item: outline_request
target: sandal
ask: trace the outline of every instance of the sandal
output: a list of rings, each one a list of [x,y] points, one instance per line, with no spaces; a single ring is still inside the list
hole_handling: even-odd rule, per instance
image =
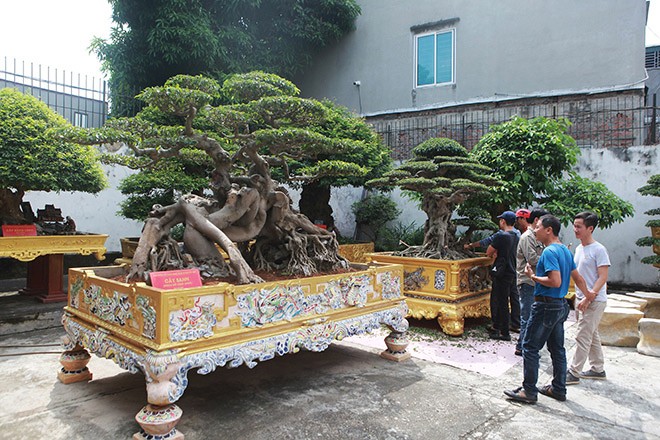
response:
[[[504,393],[509,399],[519,402],[528,403],[533,404],[537,402],[537,397],[529,397],[526,393],[522,386],[518,388],[513,390],[505,390]]]
[[[566,401],[566,395],[555,394],[551,385],[545,385],[539,389],[539,393],[557,400],[560,401]]]

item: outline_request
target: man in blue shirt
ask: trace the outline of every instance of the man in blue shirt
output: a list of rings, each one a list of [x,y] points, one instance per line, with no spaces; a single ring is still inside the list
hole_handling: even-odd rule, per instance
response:
[[[536,237],[545,247],[537,264],[535,275],[530,265],[526,267],[526,274],[535,282],[534,301],[523,343],[523,362],[524,378],[522,386],[513,390],[505,390],[505,395],[511,400],[528,403],[535,403],[539,392],[560,401],[566,401],[566,382],[567,364],[564,343],[564,324],[569,312],[569,306],[564,298],[568,291],[571,277],[578,288],[588,291],[585,281],[578,272],[571,253],[560,241],[558,237],[561,226],[560,220],[550,214],[540,218],[535,230]],[[537,388],[539,361],[539,352],[546,343],[552,359],[553,377],[551,384]]]

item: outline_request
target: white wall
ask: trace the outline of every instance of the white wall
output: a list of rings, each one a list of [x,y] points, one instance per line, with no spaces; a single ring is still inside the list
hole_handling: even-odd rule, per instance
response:
[[[63,217],[70,216],[75,222],[78,231],[105,234],[109,235],[105,245],[108,252],[119,251],[120,247],[119,239],[123,237],[139,236],[142,229],[143,223],[121,217],[117,213],[119,209],[119,203],[125,198],[116,188],[120,181],[132,172],[126,168],[119,166],[110,166],[102,165],[109,182],[109,188],[102,191],[96,195],[79,192],[54,192],[32,191],[26,193],[23,200],[30,202],[34,213],[39,209],[43,209],[46,204],[52,204],[61,209]]]
[[[603,183],[616,194],[634,205],[636,215],[609,229],[596,231],[595,237],[608,248],[612,262],[610,270],[610,281],[619,284],[639,284],[660,289],[660,271],[652,266],[639,263],[641,258],[652,254],[652,249],[637,247],[634,241],[643,236],[650,235],[650,230],[643,225],[651,218],[642,212],[660,206],[660,199],[642,196],[636,189],[645,185],[650,175],[658,173],[658,146],[638,146],[628,148],[606,149],[583,149],[577,168],[580,175]],[[24,199],[31,202],[34,212],[48,203],[62,209],[62,214],[71,216],[76,222],[79,231],[110,234],[106,244],[108,251],[120,251],[119,237],[138,236],[142,228],[142,223],[120,217],[117,213],[123,196],[116,188],[121,179],[131,172],[125,168],[117,166],[103,166],[110,183],[110,188],[96,196],[84,193],[62,193],[28,192]],[[343,235],[351,237],[355,229],[355,219],[350,206],[362,196],[363,188],[345,187],[332,189],[330,202],[338,229]],[[390,193],[403,212],[397,220],[406,225],[414,221],[418,225],[423,225],[426,219],[425,214],[418,208],[417,204],[402,196],[398,189]],[[578,245],[571,228],[564,228],[561,235],[563,242]],[[289,190],[296,207],[300,197],[299,191]]]
[[[304,95],[319,98],[326,97],[364,115],[371,115],[476,102],[486,102],[530,96],[552,96],[570,93],[605,91],[614,89],[643,88],[644,72],[646,2],[642,0],[525,0],[476,1],[471,0],[358,0],[363,12],[356,21],[356,30],[316,57],[311,68],[296,82]],[[414,88],[414,35],[410,27],[454,18],[460,19],[453,27],[456,31],[456,82],[451,85]],[[353,84],[357,79],[362,83],[359,88]]]
[[[634,244],[638,238],[650,235],[650,229],[645,226],[650,217],[643,213],[650,209],[660,207],[660,199],[656,197],[643,196],[637,192],[638,188],[645,185],[651,175],[660,173],[658,165],[659,145],[623,148],[601,149],[582,149],[577,169],[581,176],[601,182],[621,198],[633,204],[635,211],[634,216],[608,229],[595,231],[594,237],[608,249],[612,265],[609,271],[609,280],[618,284],[640,284],[660,289],[660,270],[650,265],[641,263],[640,258],[653,254],[651,247],[639,247]],[[573,250],[578,243],[570,226],[561,235],[563,243],[574,243]]]

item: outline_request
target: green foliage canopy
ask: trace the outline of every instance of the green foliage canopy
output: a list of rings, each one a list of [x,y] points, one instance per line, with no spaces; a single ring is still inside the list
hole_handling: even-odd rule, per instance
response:
[[[78,191],[96,193],[106,187],[106,178],[97,159],[97,154],[94,148],[66,141],[57,136],[55,132],[72,126],[65,120],[36,98],[13,89],[8,88],[0,90],[0,189],[12,189],[22,192],[31,190],[40,191]]]
[[[131,156],[105,155],[104,161],[128,166],[140,171],[122,182],[120,190],[129,197],[122,205],[121,215],[140,220],[146,218],[153,204],[170,205],[178,194],[193,193],[200,195],[206,191],[213,191],[213,174],[232,154],[231,165],[234,175],[249,175],[250,160],[245,160],[241,148],[254,147],[267,159],[274,177],[293,185],[303,185],[307,182],[323,182],[328,185],[361,184],[369,177],[390,166],[389,151],[364,121],[345,110],[328,103],[298,97],[299,91],[294,84],[276,75],[258,72],[229,76],[221,86],[212,79],[196,76],[179,75],[168,80],[164,86],[147,88],[139,96],[149,105],[134,117],[110,119],[103,128],[94,130],[71,130],[67,136],[81,142],[107,142],[122,140],[135,154]],[[222,154],[211,153],[208,146],[202,146],[208,139],[222,147]]]
[[[647,184],[637,189],[640,194],[647,196],[660,197],[660,173],[652,176],[648,179]],[[646,236],[637,240],[636,244],[642,247],[653,246],[654,251],[657,253],[657,249],[660,249],[660,238],[656,236]],[[645,264],[652,264],[660,268],[660,255],[651,255],[651,256],[642,257],[641,262]],[[660,227],[660,219],[651,219],[646,224],[647,227],[654,228]],[[645,211],[645,214],[651,216],[660,216],[660,207],[658,207]]]
[[[472,150],[471,155],[481,163],[493,169],[496,176],[502,181],[502,185],[494,189],[490,212],[493,217],[505,209],[531,206],[536,203],[542,205],[559,218],[565,224],[571,224],[575,214],[588,209],[598,214],[601,219],[599,225],[606,228],[633,214],[634,210],[631,204],[621,199],[600,183],[581,178],[572,169],[577,162],[579,151],[575,141],[567,132],[571,122],[562,118],[558,119],[538,118],[526,119],[515,116],[506,122],[491,127],[491,131],[484,136]],[[484,200],[474,200],[468,204],[471,208],[475,203],[483,204]]]
[[[263,70],[290,77],[299,72],[311,62],[312,55],[322,48],[335,41],[353,28],[360,9],[355,0],[245,0],[241,1],[227,0],[160,0],[149,2],[130,0],[112,0],[114,25],[109,40],[95,39],[91,47],[102,62],[104,70],[110,74],[110,86],[113,93],[113,114],[117,116],[126,115],[130,110],[123,106],[122,96],[147,87],[162,84],[169,77],[183,73],[192,75],[203,74],[218,78],[231,73],[243,73],[255,70]]]

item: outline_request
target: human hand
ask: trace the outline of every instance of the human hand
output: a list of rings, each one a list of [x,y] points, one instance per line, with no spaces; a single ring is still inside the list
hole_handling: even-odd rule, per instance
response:
[[[525,273],[528,277],[532,278],[531,277],[534,273],[530,264],[528,262],[525,267]]]
[[[590,304],[592,302],[589,300],[586,297],[580,301],[577,306],[577,308],[580,312],[584,313]]]
[[[591,302],[594,301],[597,296],[597,292],[594,291],[590,289],[587,289],[589,290],[585,293],[585,297]]]
[[[467,250],[471,248],[471,243],[467,243],[463,245],[463,247],[466,251]]]

